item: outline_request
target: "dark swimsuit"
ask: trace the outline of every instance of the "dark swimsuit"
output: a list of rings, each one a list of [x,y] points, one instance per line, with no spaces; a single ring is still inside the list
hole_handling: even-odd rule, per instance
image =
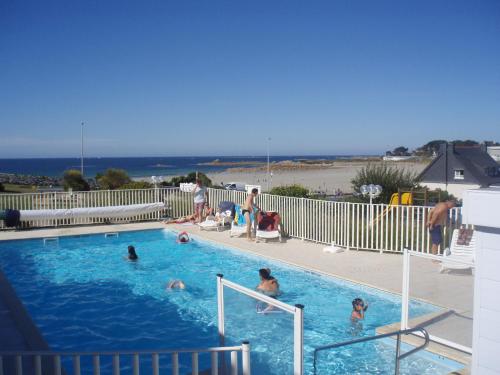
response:
[[[242,214],[244,217],[245,213],[249,212],[247,213],[251,214],[251,212],[250,211],[246,209],[242,209]]]

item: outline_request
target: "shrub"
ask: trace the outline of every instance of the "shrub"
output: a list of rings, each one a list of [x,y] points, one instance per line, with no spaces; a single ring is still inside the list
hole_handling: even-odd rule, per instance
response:
[[[360,186],[372,184],[382,186],[383,189],[381,195],[376,200],[377,202],[384,203],[389,203],[393,193],[397,193],[399,189],[408,189],[415,188],[418,183],[418,174],[414,172],[409,171],[395,167],[391,167],[386,164],[369,164],[361,169],[351,181],[353,189],[356,194],[360,194]],[[369,201],[369,197],[362,197],[362,200],[366,202]]]
[[[127,189],[149,189],[153,187],[153,184],[146,181],[134,181],[127,183],[119,187],[118,189],[124,190]]]
[[[97,175],[96,178],[98,184],[101,189],[110,190],[118,189],[122,186],[131,182],[131,180],[126,171],[121,169],[116,169],[110,168],[102,175]]]
[[[195,183],[196,179],[196,172],[192,172],[185,176],[180,176],[174,177],[168,182],[163,182],[162,185],[165,186],[177,186],[177,187],[182,183]],[[203,186],[210,187],[212,187],[212,181],[203,173],[199,172],[198,174],[198,178],[202,181]]]
[[[5,190],[5,189],[4,185],[0,182],[0,192],[4,192]]]
[[[63,185],[65,190],[71,189],[75,191],[89,191],[90,187],[87,181],[83,177],[80,171],[72,169],[68,170],[64,173],[63,180]]]
[[[275,195],[293,197],[305,198],[309,197],[309,190],[306,188],[302,186],[297,184],[292,184],[294,185],[281,186],[275,187],[271,189],[270,194]]]

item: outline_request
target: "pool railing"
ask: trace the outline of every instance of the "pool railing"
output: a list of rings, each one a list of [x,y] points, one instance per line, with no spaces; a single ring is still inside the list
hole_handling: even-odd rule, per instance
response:
[[[120,357],[126,356],[132,358],[132,375],[139,375],[140,361],[141,356],[151,356],[151,375],[160,375],[160,356],[171,356],[171,374],[179,375],[179,354],[191,354],[191,371],[192,375],[200,374],[198,358],[201,353],[210,354],[211,370],[210,375],[226,374],[239,375],[238,352],[241,356],[242,375],[251,375],[250,358],[250,343],[246,341],[239,346],[232,346],[190,349],[143,350],[73,352],[41,351],[0,351],[0,375],[16,374],[14,375],[33,374],[37,375],[48,374],[61,375],[65,373],[62,363],[62,358],[72,358],[72,375],[82,375],[81,361],[82,357],[92,358],[92,374],[101,375],[101,357],[112,357],[112,374],[117,375],[121,373]],[[226,367],[219,364],[219,355],[230,352],[230,364],[229,373],[221,370]],[[24,367],[27,371],[23,372]]]
[[[270,308],[276,308],[293,315],[293,375],[303,375],[304,371],[304,312],[303,314],[304,305],[298,304],[293,306],[279,300],[271,297],[228,280],[224,278],[222,274],[217,274],[217,293],[218,315],[218,326],[220,345],[224,345],[226,333],[225,326],[225,317],[224,286],[232,290],[266,304]]]

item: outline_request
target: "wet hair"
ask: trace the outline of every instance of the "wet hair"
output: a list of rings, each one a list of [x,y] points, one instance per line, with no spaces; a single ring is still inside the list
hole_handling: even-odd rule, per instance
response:
[[[129,245],[128,248],[128,259],[133,260],[137,260],[138,258],[137,253],[136,255],[135,247],[131,245]]]
[[[252,194],[258,194],[258,189],[257,188],[253,188],[251,191]]]
[[[270,280],[272,278],[270,274],[271,273],[269,268],[261,268],[263,269],[259,269],[259,273],[260,277],[261,277],[266,280]]]
[[[360,298],[355,298],[352,302],[353,309],[355,309],[359,304],[363,309],[363,311],[366,311],[367,308],[367,304],[366,307],[364,301]]]

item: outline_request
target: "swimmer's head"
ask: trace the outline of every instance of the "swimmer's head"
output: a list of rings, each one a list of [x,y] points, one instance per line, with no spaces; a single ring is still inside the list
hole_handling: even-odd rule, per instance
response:
[[[259,195],[258,194],[258,190],[257,188],[253,188],[251,191],[251,193],[255,196]]]
[[[167,289],[185,289],[185,285],[183,281],[181,280],[171,280],[167,285]]]
[[[365,305],[363,300],[360,298],[355,298],[352,302],[353,309],[354,309],[355,311],[358,306],[362,309],[363,309]]]
[[[131,245],[129,245],[128,248],[128,255],[129,259],[138,259],[138,257],[135,251],[135,247]]]
[[[179,233],[178,238],[178,242],[182,243],[186,243],[189,242],[189,237],[188,233],[184,231],[184,232]]]
[[[266,280],[270,279],[270,272],[271,272],[269,268],[264,268],[259,270],[259,274],[262,279]]]

